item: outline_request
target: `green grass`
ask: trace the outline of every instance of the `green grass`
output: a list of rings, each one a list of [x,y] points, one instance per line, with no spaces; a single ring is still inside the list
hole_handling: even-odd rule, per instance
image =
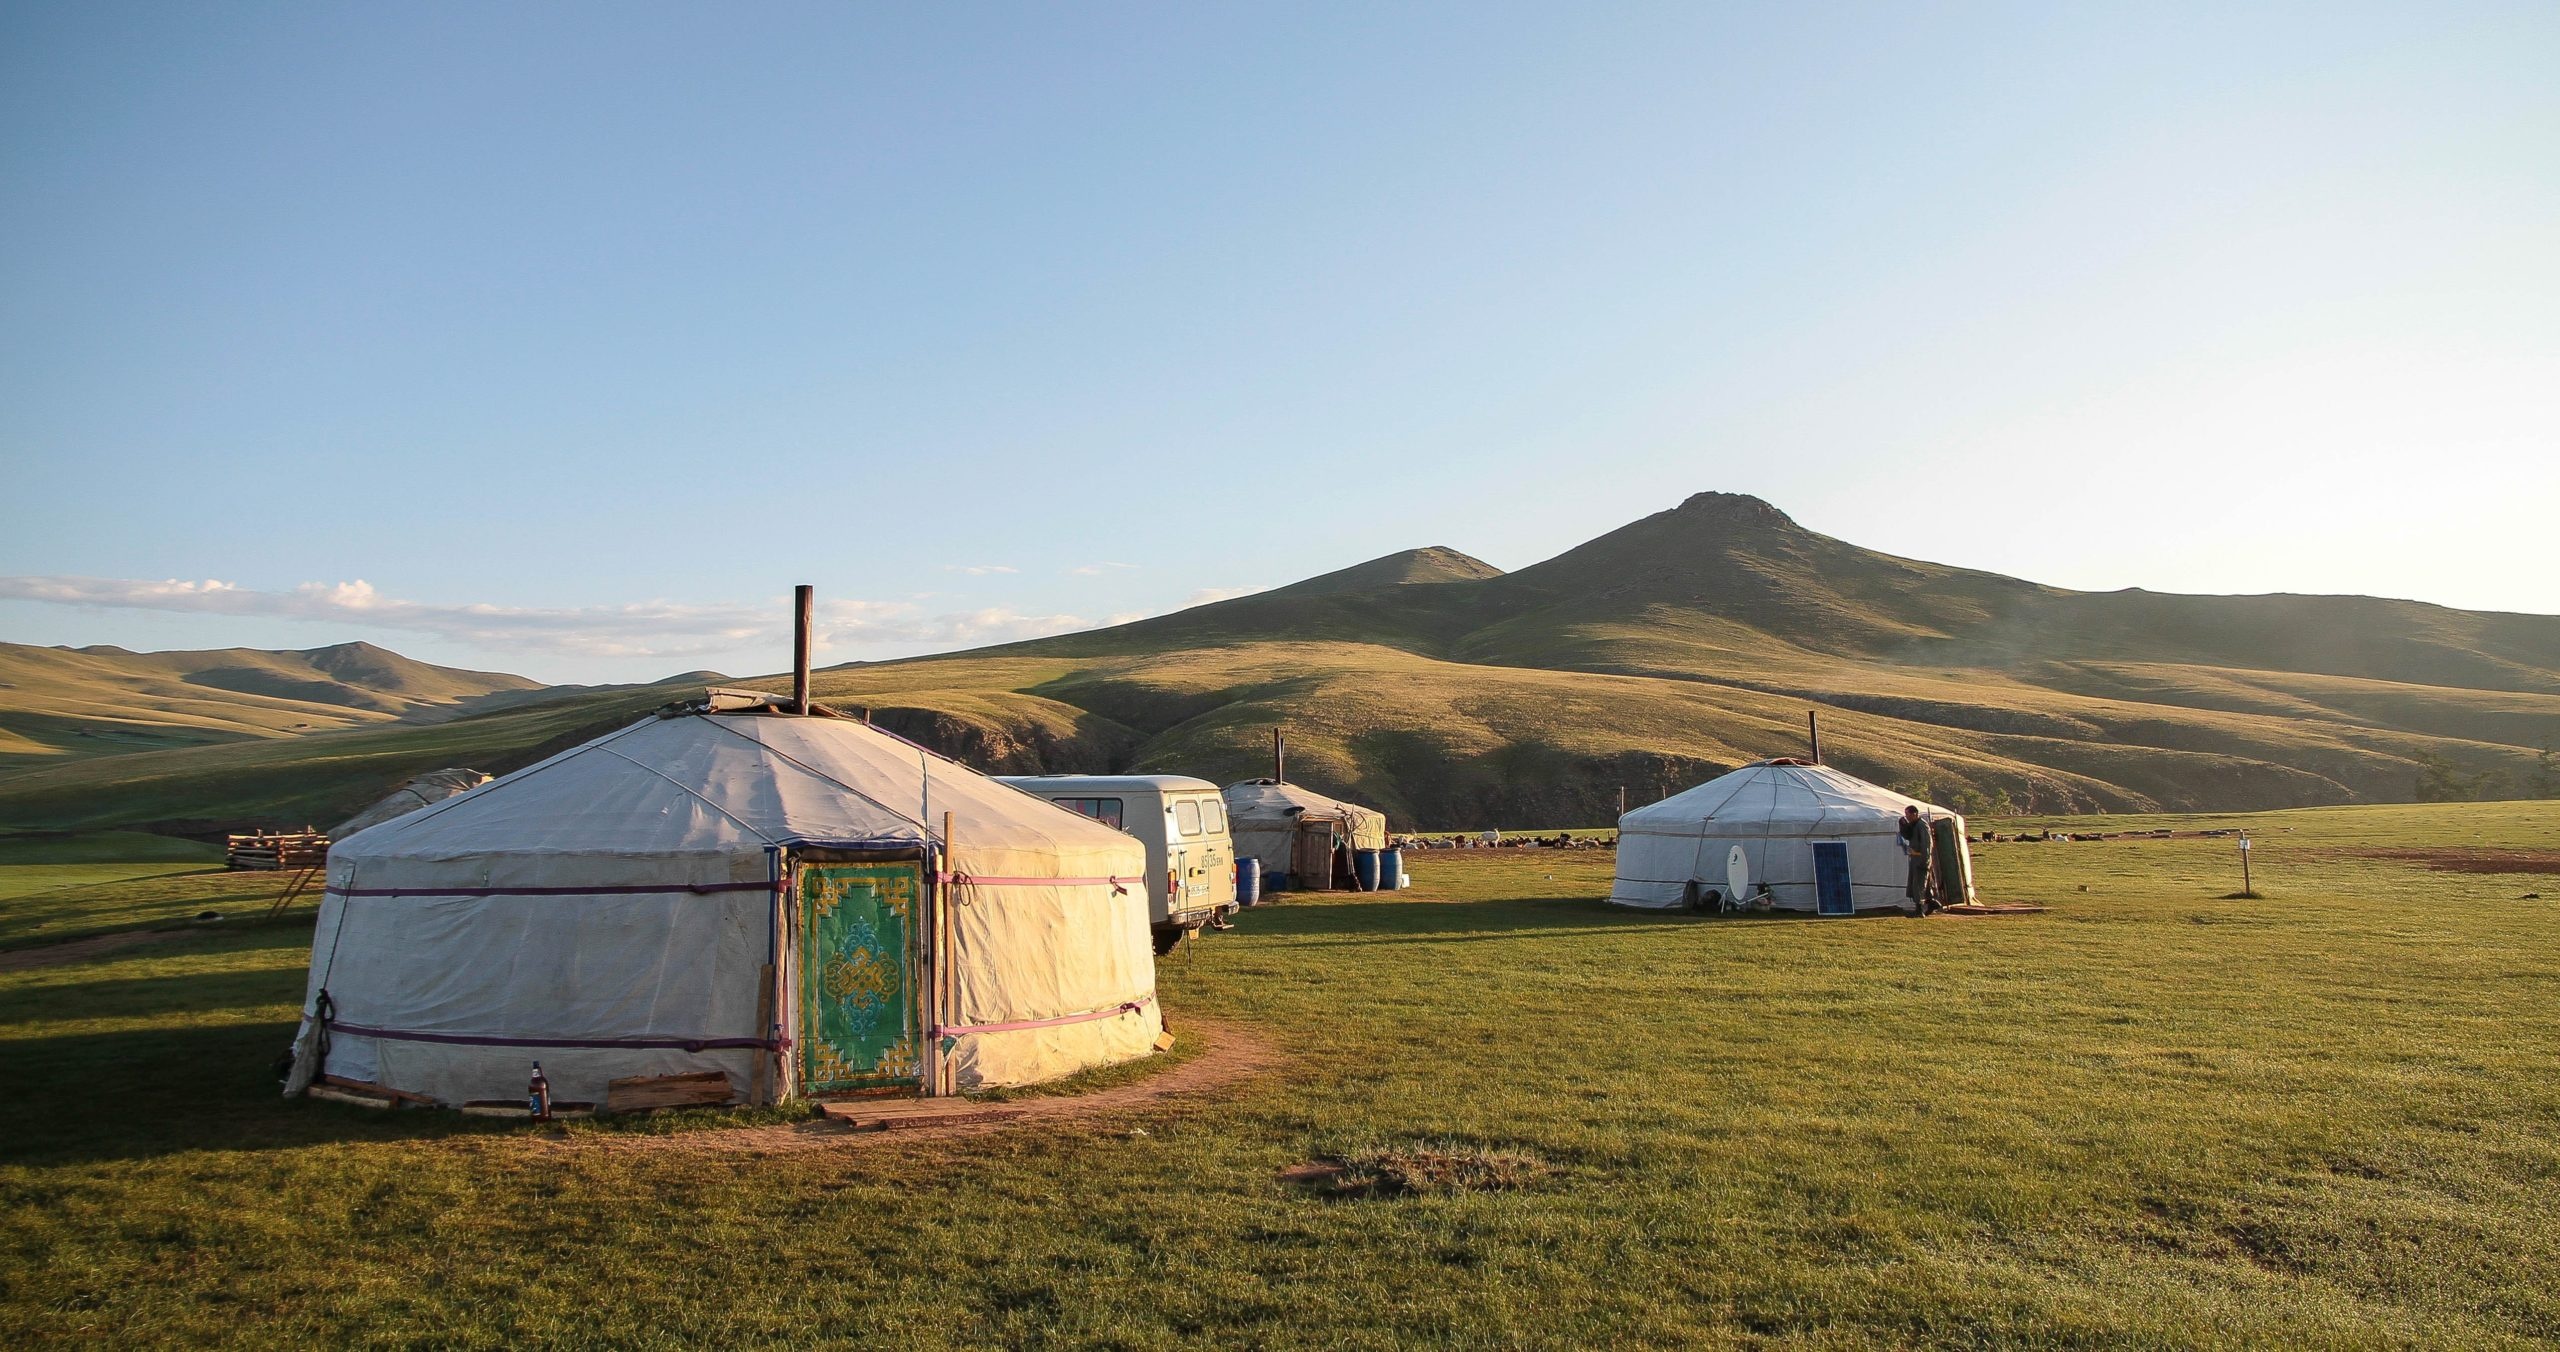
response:
[[[130,832],[106,832],[74,837],[28,837],[0,835],[0,904],[39,894],[205,872],[220,867],[221,849],[203,843]],[[72,918],[73,926],[89,923],[93,914],[112,911],[118,903],[84,892],[58,908],[58,913]],[[0,913],[0,948],[7,948],[29,918],[46,908],[43,902],[22,910],[13,906]]]
[[[1170,1014],[1249,1028],[1292,1058],[1282,1073],[1085,1126],[763,1156],[649,1148],[639,1137],[280,1101],[266,1075],[300,996],[308,927],[208,933],[75,965],[0,976],[0,1328],[9,1342],[719,1345],[813,1341],[910,1346],[2534,1346],[2560,1332],[2560,902],[2550,874],[2456,874],[2352,853],[2377,846],[2560,846],[2560,805],[2471,806],[2278,813],[2251,820],[2263,901],[2229,902],[2229,843],[2198,839],[1983,846],[1979,870],[1989,898],[2048,901],[2048,915],[1980,920],[1709,920],[1606,909],[1607,852],[1431,855],[1421,887],[1397,897],[1292,895],[1159,972]],[[1322,1159],[1420,1171],[1426,1186],[1334,1194],[1279,1181],[1278,1170]],[[1467,1161],[1506,1161],[1491,1188],[1431,1181],[1469,1177]]]
[[[220,912],[226,925],[260,920],[292,877],[280,872],[229,872],[222,867],[223,850],[209,844],[136,832],[102,832],[82,834],[0,835],[0,952],[100,934],[194,922],[205,910]]]

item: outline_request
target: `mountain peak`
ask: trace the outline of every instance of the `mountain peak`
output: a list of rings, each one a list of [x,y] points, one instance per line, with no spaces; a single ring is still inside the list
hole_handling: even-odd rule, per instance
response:
[[[1503,570],[1444,545],[1400,551],[1278,589],[1285,594],[1306,595],[1341,593],[1393,586],[1479,580],[1500,576]]]
[[[1675,511],[1675,515],[1684,519],[1723,526],[1772,527],[1792,527],[1796,525],[1792,518],[1769,502],[1752,495],[1714,491],[1695,493],[1683,501]]]

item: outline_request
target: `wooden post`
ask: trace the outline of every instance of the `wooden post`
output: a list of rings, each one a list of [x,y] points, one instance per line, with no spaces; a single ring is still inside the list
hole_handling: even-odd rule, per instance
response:
[[[2244,830],[2239,837],[2239,849],[2244,875],[2243,896],[2255,895],[2251,878],[2251,845],[2249,836]]]
[[[934,970],[930,1002],[934,1011],[931,1022],[935,1028],[950,1026],[955,1020],[952,1010],[956,1003],[956,984],[953,978],[951,940],[957,929],[950,913],[957,886],[947,883],[937,890],[932,946]],[[950,1053],[944,1048],[942,1036],[930,1035],[930,1053],[933,1070],[933,1095],[946,1095],[956,1092],[956,1077]],[[954,813],[947,811],[942,816],[943,844],[943,873],[955,877],[959,874],[956,858]]]
[[[811,647],[813,620],[813,586],[808,584],[795,585],[795,620],[793,710],[795,714],[805,716],[811,713]]]
[[[767,963],[760,966],[757,1023],[759,1037],[770,1036],[776,1007],[775,964]],[[769,1049],[759,1049],[755,1058],[748,1099],[751,1104],[769,1105],[773,1100],[769,1093],[770,1072],[776,1053]]]
[[[1810,759],[1817,765],[1822,763],[1821,748],[1816,711],[1809,709],[1807,715],[1810,746]]]

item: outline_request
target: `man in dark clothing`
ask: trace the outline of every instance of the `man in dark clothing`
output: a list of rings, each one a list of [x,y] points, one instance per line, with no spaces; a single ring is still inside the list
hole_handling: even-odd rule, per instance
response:
[[[1929,892],[1932,880],[1931,859],[1931,825],[1916,806],[1906,806],[1898,828],[1898,837],[1909,862],[1907,893],[1917,915],[1926,915],[1931,907]]]

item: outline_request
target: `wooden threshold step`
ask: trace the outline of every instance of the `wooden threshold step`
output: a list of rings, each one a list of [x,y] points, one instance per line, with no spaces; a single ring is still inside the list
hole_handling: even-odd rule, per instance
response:
[[[959,1098],[900,1098],[896,1099],[856,1099],[821,1101],[817,1106],[825,1116],[859,1130],[891,1130],[962,1123],[999,1122],[1026,1116],[1026,1109],[1015,1104],[981,1103]]]

